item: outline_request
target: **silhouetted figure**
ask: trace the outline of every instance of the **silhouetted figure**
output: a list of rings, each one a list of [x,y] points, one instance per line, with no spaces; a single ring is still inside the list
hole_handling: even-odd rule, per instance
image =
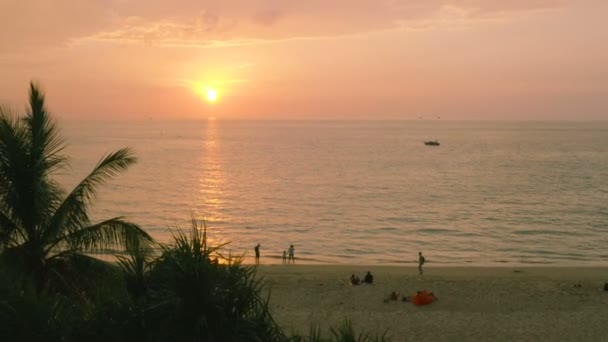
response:
[[[369,284],[369,285],[373,284],[374,278],[372,274],[368,271],[365,276],[363,282],[365,284]]]
[[[421,252],[419,252],[419,267],[418,265],[419,270],[419,274],[422,275],[423,273],[422,265],[423,266],[425,262],[425,259]]]
[[[288,264],[291,260],[291,263],[295,264],[295,257],[294,252],[295,254],[295,249],[293,245],[290,245],[289,249],[288,250]]]
[[[350,281],[351,285],[360,285],[361,282],[360,281],[359,277],[354,275],[353,273],[350,278]]]
[[[259,243],[255,246],[254,251],[255,249],[255,263],[258,264],[260,263],[260,245]]]
[[[393,291],[384,299],[384,303],[389,303],[391,301],[397,301],[399,299],[400,295],[398,292],[394,291]]]
[[[287,263],[287,251],[284,250],[282,253],[282,263],[285,264]]]

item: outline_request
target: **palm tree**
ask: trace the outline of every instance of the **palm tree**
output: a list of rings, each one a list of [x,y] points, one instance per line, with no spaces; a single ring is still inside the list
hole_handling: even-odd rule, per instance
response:
[[[112,177],[124,171],[137,160],[128,148],[118,150],[103,157],[93,170],[68,194],[50,177],[54,172],[67,165],[66,158],[62,153],[65,146],[54,121],[45,108],[44,95],[35,84],[30,83],[29,109],[24,118],[19,118],[4,109],[0,109],[0,259],[17,274],[33,281],[38,293],[46,288],[57,286],[63,288],[74,286],[73,280],[86,278],[85,271],[99,265],[100,261],[85,254],[104,248],[126,248],[130,246],[152,243],[151,237],[138,226],[118,216],[93,224],[90,219],[88,210],[99,186]]]

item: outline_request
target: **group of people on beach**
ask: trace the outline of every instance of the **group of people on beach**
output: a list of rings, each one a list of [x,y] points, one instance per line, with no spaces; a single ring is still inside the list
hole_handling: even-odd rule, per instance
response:
[[[282,255],[282,263],[284,264],[288,264],[290,263],[295,264],[295,248],[293,244],[291,244],[287,250],[283,250]],[[255,264],[260,264],[260,249],[261,245],[259,243],[254,247],[255,257]]]
[[[370,271],[368,271],[365,276],[362,282],[360,278],[353,273],[350,278],[350,281],[351,285],[360,285],[364,284],[371,285],[373,284],[374,278]]]
[[[349,280],[351,285],[372,284],[373,284],[373,276],[369,270],[362,281],[361,282],[360,278],[353,273],[350,277]],[[422,268],[426,261],[424,256],[423,256],[421,252],[419,252],[418,264],[419,274],[422,275],[423,273],[423,268]]]
[[[411,302],[418,306],[431,304],[438,299],[433,292],[425,290],[421,290],[410,296],[401,296],[398,292],[394,291],[389,294],[384,300],[385,304],[391,301],[395,301],[400,300],[404,302]],[[362,281],[361,281],[359,277],[353,273],[350,277],[349,280],[350,285],[356,286],[361,285],[372,285],[374,282],[374,278],[370,271],[367,271],[367,273]],[[419,251],[418,258],[418,266],[419,274],[422,275],[423,273],[423,266],[426,261],[424,256]]]

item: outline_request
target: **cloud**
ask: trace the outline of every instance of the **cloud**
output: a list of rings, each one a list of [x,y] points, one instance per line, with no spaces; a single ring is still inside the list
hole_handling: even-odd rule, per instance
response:
[[[129,17],[124,19],[117,29],[100,32],[91,37],[96,40],[109,41],[152,43],[161,43],[171,44],[176,42],[189,41],[206,40],[212,37],[216,37],[220,38],[227,32],[231,31],[236,22],[225,18],[221,18],[215,14],[208,12],[203,12],[193,17],[180,20],[162,19],[152,22],[140,17]]]
[[[268,10],[260,11],[258,12],[253,15],[253,20],[254,22],[264,26],[271,26],[278,22],[284,15],[284,13],[283,13],[278,10],[274,10],[270,9],[272,10]]]
[[[12,50],[32,49],[51,46],[65,46],[70,43],[97,42],[125,44],[154,44],[162,46],[195,46],[210,47],[261,44],[279,41],[347,36],[394,29],[418,29],[453,21],[459,22],[507,18],[522,13],[559,8],[565,4],[559,0],[414,0],[409,1],[393,0],[318,0],[296,1],[274,0],[226,0],[221,2],[209,0],[177,0],[173,1],[153,0],[128,1],[124,0],[5,0],[0,3],[0,13],[9,13],[0,23],[0,53]]]
[[[91,35],[108,28],[110,22],[111,10],[105,6],[106,2],[99,0],[78,1],[68,0],[29,0],[25,1],[19,0],[2,0],[0,4],[0,13],[2,13],[2,20],[0,20],[0,53],[8,53],[26,50],[38,50],[61,46],[68,42],[70,38]]]

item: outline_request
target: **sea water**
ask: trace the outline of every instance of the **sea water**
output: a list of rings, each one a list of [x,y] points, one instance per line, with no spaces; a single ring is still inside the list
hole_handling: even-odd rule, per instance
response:
[[[121,215],[140,225],[160,242],[169,243],[177,229],[188,229],[192,218],[205,221],[213,243],[229,242],[222,250],[227,254],[244,256],[251,263],[255,244],[261,243],[262,263],[280,263],[282,252],[294,244],[297,263],[391,265],[414,264],[421,250],[430,264],[445,265],[608,265],[608,122],[492,122],[424,120],[390,121],[160,121],[148,120],[108,122],[60,121],[60,127],[68,145],[71,166],[61,171],[57,178],[68,190],[89,173],[103,155],[122,147],[132,147],[138,158],[137,164],[102,187],[92,208],[92,217],[97,220]],[[424,140],[440,141],[440,146],[424,146]]]

